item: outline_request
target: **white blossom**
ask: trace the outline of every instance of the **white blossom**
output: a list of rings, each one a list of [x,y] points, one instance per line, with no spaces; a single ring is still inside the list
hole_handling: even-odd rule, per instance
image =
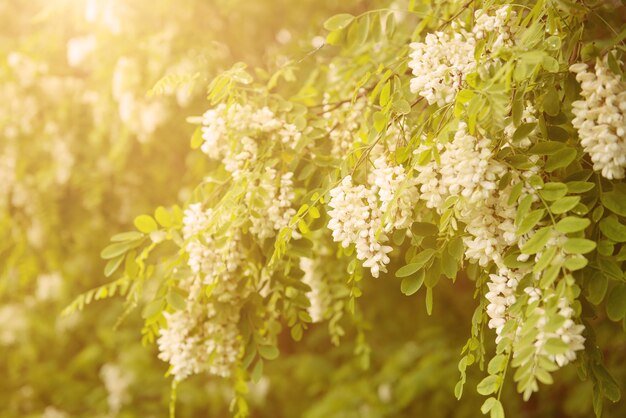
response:
[[[72,67],[79,67],[86,61],[96,48],[97,41],[95,35],[86,35],[88,36],[75,37],[70,39],[67,44],[67,58],[68,64]]]
[[[10,346],[21,341],[23,339],[28,328],[28,324],[25,310],[22,305],[14,304],[6,304],[0,307],[0,328],[0,346]]]
[[[321,322],[328,307],[330,300],[330,290],[321,273],[321,267],[317,261],[311,258],[301,257],[299,264],[300,268],[304,273],[302,281],[312,289],[306,294],[310,301],[310,305],[307,309],[313,323]]]
[[[393,248],[386,244],[389,238],[387,234],[393,230],[407,228],[413,222],[412,213],[418,194],[414,179],[408,177],[403,167],[389,165],[385,157],[379,157],[374,164],[374,169],[368,177],[368,185],[353,185],[351,176],[344,177],[339,185],[330,191],[331,198],[329,204],[332,209],[328,213],[331,218],[327,226],[332,230],[333,239],[345,248],[352,244],[355,245],[357,259],[363,260],[363,266],[370,269],[373,277],[378,277],[381,272],[386,272],[386,266],[390,261],[388,254]]]
[[[626,84],[619,74],[614,74],[608,66],[608,57],[598,58],[593,71],[588,69],[587,64],[577,63],[570,67],[570,71],[576,73],[576,79],[580,83],[582,100],[572,102],[572,111],[575,116],[571,123],[577,130],[584,151],[589,154],[593,163],[594,170],[600,171],[603,176],[608,179],[624,179],[626,163]]]
[[[471,31],[464,28],[464,24],[457,21],[452,22],[452,28],[450,32],[438,31],[426,35],[423,42],[415,42],[410,44],[411,49],[409,66],[412,70],[413,77],[410,83],[411,91],[425,98],[429,104],[436,104],[440,106],[451,103],[455,100],[456,94],[463,86],[467,74],[475,71],[477,64],[474,57],[477,42],[490,36],[489,49],[494,51],[502,47],[509,47],[514,45],[515,28],[507,22],[514,19],[516,13],[510,10],[510,6],[506,5],[496,10],[493,15],[484,10],[480,9],[475,12],[475,22]]]
[[[475,40],[465,30],[452,34],[437,32],[427,34],[423,42],[415,42],[410,44],[411,50],[409,66],[412,70],[413,76],[410,82],[411,91],[425,98],[429,104],[437,104],[441,106],[454,101],[457,92],[461,89],[466,75],[475,70],[474,49]]]
[[[249,231],[261,240],[275,236],[276,232],[287,226],[291,218],[296,214],[296,210],[292,207],[295,194],[293,187],[293,172],[284,173],[278,180],[276,170],[268,167],[258,183],[255,182],[248,190],[246,194],[246,202],[251,211],[250,220],[252,225]]]
[[[57,408],[53,406],[49,405],[45,409],[41,415],[41,418],[69,418],[69,415],[64,411]]]
[[[59,298],[63,289],[63,279],[60,273],[54,272],[55,273],[41,274],[37,279],[37,285],[35,293],[35,297],[40,301],[44,301],[55,300]]]
[[[277,140],[291,148],[295,147],[301,136],[295,125],[287,123],[276,116],[272,110],[267,107],[256,109],[249,105],[241,105],[236,103],[229,106],[220,103],[216,108],[206,111],[202,117],[202,134],[203,142],[200,149],[212,159],[221,160],[226,170],[230,172],[235,179],[241,178],[248,167],[252,166],[257,158],[258,146],[257,141],[264,136]]]
[[[345,176],[340,185],[331,190],[329,205],[332,209],[328,213],[331,218],[328,225],[332,232],[334,241],[339,242],[345,249],[351,244],[355,244],[358,259],[364,261],[363,266],[370,268],[372,276],[378,277],[381,270],[386,271],[385,265],[391,260],[387,254],[392,251],[392,247],[384,244],[388,238],[386,234],[382,229],[382,219],[377,197],[376,191],[363,185],[353,186],[351,176]]]
[[[121,410],[122,406],[130,401],[130,396],[128,389],[134,378],[133,374],[127,370],[125,370],[119,365],[112,363],[105,363],[100,370],[100,377],[104,384],[108,394],[107,398],[109,413],[116,414]]]

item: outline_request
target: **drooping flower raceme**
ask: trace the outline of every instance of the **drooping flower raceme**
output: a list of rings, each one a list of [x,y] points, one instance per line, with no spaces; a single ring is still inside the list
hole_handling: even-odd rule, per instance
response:
[[[311,318],[313,323],[321,322],[324,318],[325,313],[328,308],[330,297],[330,290],[327,283],[322,276],[319,263],[315,259],[303,257],[300,260],[299,267],[304,273],[302,281],[312,289],[307,294],[310,304],[307,310]]]
[[[499,48],[513,46],[515,30],[509,22],[517,15],[506,5],[497,10],[492,14],[484,10],[480,9],[475,12],[475,23],[472,30],[467,30],[462,23],[453,22],[449,31],[438,31],[427,34],[423,42],[415,42],[410,44],[411,50],[409,66],[412,70],[413,76],[410,85],[411,91],[425,98],[429,104],[436,104],[442,106],[453,102],[457,92],[461,89],[467,75],[476,70],[475,49],[477,42],[492,35],[492,39],[488,45],[489,51],[495,51]]]
[[[250,220],[252,224],[250,232],[261,240],[272,237],[282,228],[288,225],[290,219],[296,214],[296,210],[292,207],[295,196],[293,189],[293,172],[288,172],[282,175],[278,179],[278,174],[276,170],[268,167],[257,183],[254,183],[256,187],[249,187],[246,196],[246,201],[247,205],[250,210]]]
[[[390,260],[388,254],[393,248],[385,243],[389,240],[387,234],[394,229],[407,228],[412,222],[413,205],[417,198],[417,189],[414,184],[414,180],[407,177],[405,170],[402,166],[390,166],[383,156],[374,163],[374,169],[368,178],[369,185],[354,185],[351,176],[344,177],[340,185],[330,191],[331,200],[328,205],[332,208],[328,213],[331,218],[327,226],[332,230],[334,240],[341,243],[344,248],[354,243],[358,259],[364,261],[362,266],[370,268],[372,276],[378,277],[381,272],[386,272],[386,266]]]
[[[334,241],[339,242],[345,248],[355,243],[357,258],[364,261],[363,265],[371,269],[372,276],[377,277],[381,271],[386,271],[385,266],[390,260],[388,254],[393,248],[384,244],[388,239],[387,235],[382,229],[382,220],[376,192],[363,185],[354,186],[351,176],[345,176],[341,184],[330,191],[331,198],[329,202],[331,209],[328,213],[331,218],[328,225],[332,232]]]
[[[625,177],[626,159],[626,84],[619,75],[612,72],[608,65],[608,56],[603,59],[597,59],[594,70],[590,70],[588,64],[578,63],[571,66],[570,71],[576,73],[576,79],[580,83],[582,100],[572,102],[572,111],[575,116],[571,123],[577,129],[583,149],[589,154],[594,165],[594,169],[601,172],[602,176],[608,179],[621,179]]]
[[[488,276],[486,297],[487,301],[486,312],[489,318],[488,327],[496,331],[496,342],[500,342],[506,335],[512,341],[517,341],[519,331],[525,324],[525,318],[511,313],[510,308],[518,301],[519,292],[518,285],[525,276],[531,273],[534,283],[542,278],[529,267],[512,269],[506,266],[504,256],[509,249],[522,246],[535,232],[535,228],[520,235],[515,222],[520,196],[530,196],[532,202],[539,200],[537,193],[526,181],[537,172],[537,168],[519,170],[508,167],[494,159],[493,142],[479,133],[469,134],[466,123],[461,122],[451,140],[447,143],[423,144],[415,151],[418,163],[414,165],[420,190],[419,198],[425,201],[426,206],[442,214],[444,202],[454,197],[455,218],[465,225],[463,241],[465,245],[465,258],[484,267],[495,266],[496,271]],[[567,299],[561,298],[559,312],[542,308],[547,302],[544,295],[538,293],[535,300],[541,304],[538,308],[539,324],[546,323],[558,314],[564,318],[563,328],[549,334],[541,333],[534,338],[538,353],[544,355],[543,342],[546,338],[560,338],[568,348],[567,352],[549,358],[560,366],[574,359],[584,340],[581,334],[584,327],[571,321],[572,310]],[[522,183],[522,191],[517,200],[510,201],[512,185]],[[511,334],[503,334],[508,321],[513,321]],[[555,237],[547,245],[560,247],[559,237]],[[503,187],[499,184],[506,175],[509,179],[509,184]],[[433,157],[432,152],[437,152],[438,158]],[[525,261],[527,257],[520,256],[520,260]],[[561,257],[558,253],[553,262]],[[517,355],[514,347],[513,356]],[[538,260],[542,253],[536,255]],[[420,158],[425,155],[429,158]]]
[[[167,321],[167,328],[161,329],[158,344],[160,353],[159,358],[170,363],[172,373],[177,380],[182,380],[190,375],[205,372],[224,377],[230,375],[241,350],[241,342],[238,329],[240,310],[247,293],[243,284],[250,274],[245,268],[245,260],[246,254],[241,242],[241,232],[237,229],[228,229],[220,240],[216,239],[211,228],[211,223],[219,225],[215,218],[221,215],[210,208],[204,211],[200,203],[190,205],[185,212],[183,223],[184,238],[187,243],[185,249],[189,255],[188,265],[192,273],[180,286],[189,292],[184,309],[164,314]],[[211,288],[210,296],[201,290],[207,286]]]
[[[259,146],[257,142],[262,136],[266,136],[269,143],[281,143],[291,148],[295,147],[300,138],[301,134],[294,125],[280,119],[267,107],[256,109],[249,105],[241,105],[237,103],[229,106],[222,104],[213,109],[208,110],[202,117],[202,137],[204,141],[200,149],[211,158],[222,162],[226,170],[236,179],[241,178],[247,167],[252,167],[256,160]]]
[[[450,34],[443,32],[427,33],[424,42],[416,42],[411,44],[412,51],[410,55],[411,59],[409,66],[412,70],[414,77],[411,81],[411,91],[425,98],[429,104],[437,104],[441,106],[453,102],[456,94],[461,88],[465,75],[475,70],[476,63],[474,57],[474,38],[466,32],[461,32]]]

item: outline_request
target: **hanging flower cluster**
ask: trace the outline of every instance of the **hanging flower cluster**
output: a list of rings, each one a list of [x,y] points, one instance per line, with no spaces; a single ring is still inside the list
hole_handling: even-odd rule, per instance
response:
[[[608,179],[624,179],[626,164],[626,85],[621,76],[612,72],[608,65],[608,56],[596,60],[594,71],[589,70],[589,65],[582,63],[578,63],[571,66],[569,70],[576,74],[576,80],[580,83],[582,100],[572,102],[572,111],[576,117],[572,120],[573,126],[577,129],[583,149],[589,154],[594,165],[594,169],[601,172],[602,176]]]
[[[221,376],[230,376],[241,349],[238,327],[240,306],[246,297],[243,285],[249,272],[245,267],[245,249],[240,243],[240,230],[226,231],[219,244],[209,229],[216,214],[212,209],[203,210],[201,204],[197,203],[190,206],[185,212],[183,231],[187,244],[185,248],[189,256],[188,264],[192,274],[184,280],[181,286],[189,292],[184,309],[164,314],[167,321],[167,328],[162,328],[158,343],[161,359],[171,364],[171,373],[178,380],[182,380],[190,375],[205,372]],[[211,290],[209,297],[203,290],[207,287]]]
[[[269,142],[281,143],[291,148],[295,147],[300,138],[301,134],[293,124],[287,123],[280,119],[267,107],[256,109],[249,105],[241,105],[237,103],[229,106],[222,104],[213,109],[208,110],[202,117],[202,137],[204,141],[200,149],[212,159],[222,161],[226,170],[231,173],[234,179],[241,178],[244,171],[249,168],[256,162],[259,144],[257,142],[263,138]]]
[[[409,66],[414,76],[411,80],[411,91],[427,99],[428,103],[442,106],[453,102],[457,92],[461,89],[467,75],[476,70],[475,50],[477,42],[490,36],[494,37],[488,47],[494,51],[502,47],[511,47],[514,42],[515,28],[509,22],[515,18],[516,14],[508,5],[497,9],[493,15],[480,9],[475,12],[475,23],[471,30],[464,29],[464,23],[453,22],[451,32],[438,31],[427,34],[423,42],[415,42],[410,44],[411,50]]]
[[[292,207],[295,196],[293,188],[293,172],[288,172],[277,178],[277,173],[275,169],[267,167],[255,187],[249,187],[245,197],[248,208],[250,208],[251,233],[261,240],[272,237],[282,228],[287,226],[291,218],[296,214],[296,210]],[[273,202],[270,206],[266,202]]]
[[[379,157],[374,164],[374,169],[368,178],[369,187],[354,184],[351,176],[344,177],[340,185],[330,191],[331,198],[329,205],[331,209],[328,213],[331,218],[328,225],[332,231],[334,241],[339,242],[346,249],[351,243],[355,245],[357,258],[364,261],[363,266],[371,269],[372,276],[378,277],[381,271],[386,272],[386,265],[390,260],[388,254],[393,248],[385,243],[389,240],[388,233],[395,229],[403,229],[410,225],[412,216],[413,204],[417,195],[417,190],[412,179],[408,177],[402,165],[390,166],[384,157]]]

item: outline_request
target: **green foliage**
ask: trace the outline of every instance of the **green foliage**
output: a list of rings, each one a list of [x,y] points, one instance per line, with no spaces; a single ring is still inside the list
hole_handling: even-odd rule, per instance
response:
[[[620,400],[626,320],[626,188],[622,179],[605,175],[573,122],[582,96],[580,81],[570,70],[570,64],[605,65],[624,83],[624,7],[561,1],[507,3],[412,0],[407,4],[306,2],[295,7],[290,2],[189,2],[172,12],[165,2],[129,6],[130,39],[105,20],[95,33],[97,54],[78,65],[65,63],[65,42],[88,26],[81,18],[42,59],[81,88],[49,95],[43,69],[36,84],[21,81],[28,63],[0,68],[0,77],[40,107],[19,129],[3,119],[0,127],[19,134],[0,150],[16,154],[15,178],[0,204],[0,231],[10,244],[1,246],[0,301],[15,310],[34,291],[42,273],[61,271],[65,295],[29,317],[29,340],[17,350],[0,340],[15,367],[6,365],[7,389],[31,386],[39,399],[10,401],[6,416],[36,416],[51,406],[75,414],[134,416],[162,415],[169,400],[171,415],[348,417],[353,416],[476,416],[478,410],[495,418],[530,412],[538,416],[622,416]],[[101,370],[104,363],[126,364],[136,377],[125,389],[132,399],[113,406],[100,382],[90,378],[85,387],[99,387],[98,399],[73,394],[85,371]],[[71,347],[72,369],[64,374],[62,353],[40,366],[56,383],[48,386],[33,368],[48,345],[60,340]],[[39,35],[24,35],[18,26],[6,29],[17,36],[6,51],[25,50],[54,32],[54,19],[43,13]],[[83,318],[74,334],[35,330],[36,324],[65,306],[63,318]],[[73,159],[70,178],[63,180],[64,152],[30,140],[40,135],[53,140],[64,133]],[[433,43],[441,42],[443,55],[456,53],[459,62],[444,71],[430,61],[420,74],[419,59],[436,61]],[[2,6],[0,21],[17,9],[20,23],[35,9]],[[147,351],[134,350],[139,340],[170,365],[168,370]],[[482,20],[497,17],[493,30],[479,30]],[[123,297],[122,311],[112,300],[92,305],[92,301]],[[157,377],[164,373],[172,378],[172,391]],[[75,99],[83,89],[98,98]],[[56,5],[48,13],[63,14],[67,6]]]

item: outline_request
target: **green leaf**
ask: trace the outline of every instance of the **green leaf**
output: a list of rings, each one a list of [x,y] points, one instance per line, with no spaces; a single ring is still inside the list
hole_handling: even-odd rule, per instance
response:
[[[560,49],[561,45],[561,40],[558,36],[554,35],[545,39],[544,44],[548,50],[556,50]]]
[[[390,98],[391,86],[391,80],[387,80],[387,81],[384,85],[380,94],[379,101],[381,107],[385,107],[389,102]]]
[[[498,401],[496,398],[492,397],[488,398],[487,398],[481,407],[481,411],[483,414],[487,414],[493,407]]]
[[[605,297],[608,287],[608,277],[600,272],[596,271],[587,280],[586,282],[587,300],[595,305],[599,305]]]
[[[534,228],[540,220],[544,217],[545,213],[545,209],[538,209],[532,211],[521,221],[516,233],[519,235],[522,235],[528,232]]]
[[[552,235],[552,231],[551,227],[545,227],[540,229],[522,246],[521,251],[522,253],[531,255],[536,253],[542,250]]]
[[[441,263],[439,258],[435,258],[432,264],[425,272],[424,281],[425,285],[429,288],[434,288],[440,280],[441,276]]]
[[[626,216],[626,193],[616,190],[610,192],[602,193],[600,198],[603,205],[608,209],[618,215],[622,216]]]
[[[496,392],[498,388],[499,381],[499,377],[496,375],[489,375],[482,380],[477,386],[477,392],[482,395],[489,395]]]
[[[338,14],[331,17],[325,21],[323,25],[326,30],[330,31],[334,31],[343,29],[349,25],[354,20],[354,16],[346,13],[341,13],[343,14]]]
[[[279,355],[279,351],[277,347],[270,345],[261,345],[263,346],[258,346],[258,351],[261,356],[262,357],[268,360],[272,360],[276,359]]]
[[[542,198],[548,201],[554,201],[559,199],[563,197],[567,194],[568,190],[567,186],[563,183],[557,182],[549,182],[544,184],[541,190],[539,190],[539,193]]]
[[[104,271],[105,277],[110,277],[119,267],[124,259],[124,255],[121,255],[117,257],[109,260],[106,265]]]
[[[301,324],[297,323],[291,328],[290,333],[294,341],[299,341],[302,339],[303,333],[303,328]]]
[[[611,290],[607,298],[606,307],[607,315],[610,319],[614,321],[618,321],[624,318],[626,314],[626,284],[618,284]]]
[[[580,196],[567,196],[559,199],[553,203],[550,207],[550,211],[554,214],[561,214],[566,212],[574,208],[580,201]]]
[[[584,254],[588,253],[592,251],[596,248],[596,243],[590,240],[582,238],[569,238],[563,246],[563,250],[568,253],[573,254]]]
[[[161,298],[154,300],[147,304],[142,311],[142,317],[145,319],[150,318],[158,314],[163,308],[163,300],[164,299]]]
[[[591,222],[589,219],[584,218],[580,218],[572,216],[568,216],[560,220],[556,225],[556,231],[563,233],[571,233],[581,231],[588,227]]]
[[[370,19],[368,14],[361,16],[350,28],[348,31],[348,42],[352,45],[360,45],[366,41],[369,33],[370,25]]]
[[[135,218],[134,223],[135,227],[140,231],[146,233],[150,233],[158,228],[157,224],[154,219],[150,215],[139,215],[139,216]]]
[[[179,293],[175,291],[170,291],[167,295],[167,301],[170,306],[177,310],[184,310],[186,307],[186,301],[184,297]]]
[[[507,201],[508,205],[514,205],[518,200],[521,194],[523,187],[523,182],[518,182],[520,183],[515,184],[511,189],[509,197]]]
[[[415,256],[411,263],[404,266],[399,269],[395,272],[396,277],[405,277],[409,276],[413,274],[423,267],[432,257],[436,252],[434,249],[427,249],[423,250]]]
[[[544,166],[544,170],[548,172],[552,172],[557,169],[569,166],[576,158],[578,152],[573,148],[568,147],[558,151],[554,154],[549,156]]]
[[[505,418],[504,410],[503,407],[502,403],[498,400],[496,400],[496,401],[493,405],[490,411],[490,418]]]
[[[564,263],[564,267],[572,271],[579,270],[583,268],[588,264],[588,260],[583,255],[579,254],[575,254],[570,256],[565,259]]]
[[[595,184],[591,182],[581,181],[573,181],[567,183],[568,193],[572,194],[581,193],[587,192],[595,187]]]
[[[399,114],[403,115],[407,114],[411,112],[411,108],[410,103],[403,99],[398,99],[400,100],[394,100],[392,104],[392,107],[395,112]]]
[[[543,251],[541,256],[538,260],[533,267],[533,273],[537,273],[545,269],[549,264],[555,256],[557,251],[557,247],[550,247]]]
[[[544,350],[549,354],[554,355],[558,355],[566,353],[570,349],[569,344],[565,343],[561,338],[551,338],[546,341],[544,346]]]
[[[401,292],[407,296],[410,296],[417,292],[421,287],[424,281],[425,274],[423,269],[415,274],[404,278],[401,283]]]
[[[553,73],[555,73],[559,71],[559,64],[558,62],[555,58],[548,56],[543,57],[542,66],[546,71]],[[555,116],[553,114],[547,111],[545,112],[549,114],[553,116]],[[554,110],[551,106],[550,110],[554,112]],[[557,94],[557,98],[558,100],[558,96]],[[545,104],[544,102],[544,106],[545,108]],[[549,105],[552,106],[552,104]]]
[[[454,281],[456,277],[458,270],[459,265],[456,259],[457,258],[445,256],[441,260],[441,270],[445,276]]]
[[[203,144],[204,140],[202,136],[202,131],[201,127],[197,127],[194,131],[192,138],[191,137],[190,145],[192,149],[196,149],[200,147]]]
[[[120,255],[125,253],[131,246],[129,242],[122,242],[118,243],[115,243],[108,246],[103,249],[100,255],[102,259],[110,259],[118,257]]]
[[[494,375],[498,373],[503,370],[506,364],[507,360],[507,356],[503,354],[499,354],[499,355],[494,356],[490,361],[488,365],[488,372],[490,375]]]
[[[387,127],[388,119],[388,115],[382,112],[378,111],[373,114],[373,117],[374,121],[373,125],[376,131],[380,133],[381,132]]]
[[[517,225],[519,225],[521,221],[528,212],[529,211],[533,201],[533,197],[530,195],[525,195],[520,202],[518,206],[515,223]]]
[[[544,110],[548,115],[552,116],[556,116],[560,111],[560,102],[558,94],[555,88],[551,86],[548,90],[544,97],[544,103],[543,101]],[[558,62],[556,66],[558,72]],[[544,57],[545,62],[546,57]]]
[[[554,264],[548,267],[542,274],[540,282],[540,288],[548,288],[555,281],[559,274],[561,269],[560,265]]]
[[[166,228],[167,228],[171,227],[173,223],[172,216],[168,210],[161,206],[159,206],[155,211],[155,217],[157,222],[162,226]]]
[[[529,153],[531,154],[546,155],[550,155],[554,154],[560,150],[561,150],[566,146],[562,142],[554,141],[547,141],[538,143],[529,149]]]
[[[128,231],[130,232],[125,232],[117,234],[112,237],[111,236],[111,241],[117,242],[124,241],[133,241],[141,238],[145,235],[140,232],[136,231]]]
[[[252,371],[251,375],[251,379],[254,383],[258,383],[260,380],[262,376],[263,372],[263,366],[264,364],[262,359],[259,359],[256,363]]]
[[[518,141],[522,139],[526,138],[534,131],[538,124],[534,123],[524,123],[518,127],[514,133],[512,137],[513,141]]]
[[[427,236],[436,236],[439,232],[437,226],[431,223],[421,222],[415,222],[411,227],[411,231],[413,235],[426,237]]]
[[[616,242],[626,242],[626,226],[620,223],[616,216],[612,215],[608,217],[601,220],[599,224],[600,229],[603,234],[608,238]]]

